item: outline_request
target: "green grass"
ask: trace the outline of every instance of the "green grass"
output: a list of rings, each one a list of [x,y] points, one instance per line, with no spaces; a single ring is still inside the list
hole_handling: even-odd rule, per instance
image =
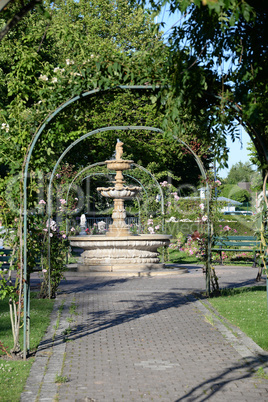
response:
[[[232,324],[238,327],[258,344],[263,350],[268,350],[268,324],[267,301],[267,297],[266,288],[262,286],[257,287],[236,289],[230,290],[226,290],[224,294],[219,297],[209,299],[209,301],[214,308],[224,317],[228,319]]]
[[[31,366],[34,360],[34,357],[27,359],[27,361],[17,360],[5,360],[1,358],[5,353],[0,349],[0,382],[1,386],[0,397],[0,402],[15,402],[20,400],[20,395],[23,390],[25,384],[30,371]],[[54,300],[36,299],[36,295],[32,293],[30,307],[31,316],[30,343],[31,352],[34,352],[37,348],[41,340],[50,321],[50,314],[53,308]],[[0,302],[0,340],[7,349],[9,351],[13,346],[13,341],[10,321],[8,300],[6,299]],[[20,344],[23,345],[23,328],[21,328],[20,339]]]
[[[186,264],[202,264],[202,261],[201,261],[194,256],[196,255],[188,256],[185,252],[178,250],[174,249],[176,250],[171,250],[169,251],[169,255],[168,262],[165,263],[169,263]]]

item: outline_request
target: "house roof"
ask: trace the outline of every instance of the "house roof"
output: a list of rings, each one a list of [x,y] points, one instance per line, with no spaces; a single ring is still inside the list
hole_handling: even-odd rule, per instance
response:
[[[225,197],[217,197],[217,200],[220,201],[226,202],[230,204],[237,205],[242,205],[242,203]]]

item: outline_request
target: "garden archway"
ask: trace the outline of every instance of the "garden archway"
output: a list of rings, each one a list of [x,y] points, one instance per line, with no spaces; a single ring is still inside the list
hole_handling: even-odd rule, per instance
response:
[[[29,147],[23,168],[23,249],[23,266],[24,288],[24,333],[23,354],[25,359],[29,349],[29,331],[30,309],[30,287],[27,269],[27,179],[30,161],[35,145],[49,122],[52,121],[55,116],[72,103],[80,100],[87,96],[93,95],[99,92],[104,92],[103,90],[97,89],[85,93],[68,100],[56,109],[46,118],[37,131]],[[93,135],[100,132],[114,130],[147,130],[164,133],[161,129],[153,127],[141,126],[117,126],[113,127],[106,127],[95,130],[84,135],[67,147],[58,160],[54,167],[51,177],[51,183],[52,181],[56,170],[59,164],[64,157],[76,144]],[[184,145],[190,152],[193,156],[200,170],[202,176],[206,182],[207,190],[207,214],[209,218],[209,185],[208,187],[206,172],[200,159],[190,147],[185,142],[174,136],[174,140]],[[119,88],[132,90],[147,89],[155,90],[156,87],[148,86],[119,86]],[[208,291],[210,284],[210,265],[208,261],[207,277],[206,280]],[[208,237],[210,240],[210,223],[208,218]],[[51,197],[51,191],[49,188],[48,200],[50,203]],[[49,224],[47,228],[51,228]],[[109,87],[106,91],[111,89]]]

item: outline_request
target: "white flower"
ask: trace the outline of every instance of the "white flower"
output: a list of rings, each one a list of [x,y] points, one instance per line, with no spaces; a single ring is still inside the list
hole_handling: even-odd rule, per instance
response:
[[[48,77],[45,75],[41,75],[40,74],[39,79],[44,81],[48,81]]]
[[[66,63],[67,65],[74,64],[74,61],[70,60],[71,59],[66,59]]]
[[[56,223],[54,220],[50,220],[50,227],[52,231],[56,231],[57,228]],[[47,228],[49,224],[49,221],[47,221],[46,224]]]
[[[1,128],[2,129],[6,131],[7,132],[9,132],[9,125],[6,123],[2,123]]]
[[[205,216],[202,216],[202,221],[205,222],[206,222],[208,218],[207,219],[207,215],[203,215]]]
[[[53,72],[56,73],[57,72],[61,70],[59,69],[61,68],[58,67],[54,68]]]
[[[51,81],[53,83],[57,82],[57,80],[58,82],[57,77],[53,77]]]
[[[204,210],[204,204],[202,202],[199,206],[201,210]]]
[[[45,206],[46,202],[42,199],[39,201],[39,205],[44,204]]]
[[[173,216],[169,218],[166,222],[177,222],[176,218]]]

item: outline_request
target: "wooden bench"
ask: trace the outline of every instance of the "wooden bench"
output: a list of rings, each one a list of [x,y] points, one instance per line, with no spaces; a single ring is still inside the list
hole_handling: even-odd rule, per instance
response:
[[[253,263],[253,267],[256,267],[256,254],[260,249],[261,241],[256,238],[257,237],[251,236],[228,236],[224,237],[214,236],[212,239],[212,247],[211,252],[217,252],[220,256],[220,261],[223,265],[222,251],[230,251],[239,253],[244,252],[253,252],[254,254]]]

